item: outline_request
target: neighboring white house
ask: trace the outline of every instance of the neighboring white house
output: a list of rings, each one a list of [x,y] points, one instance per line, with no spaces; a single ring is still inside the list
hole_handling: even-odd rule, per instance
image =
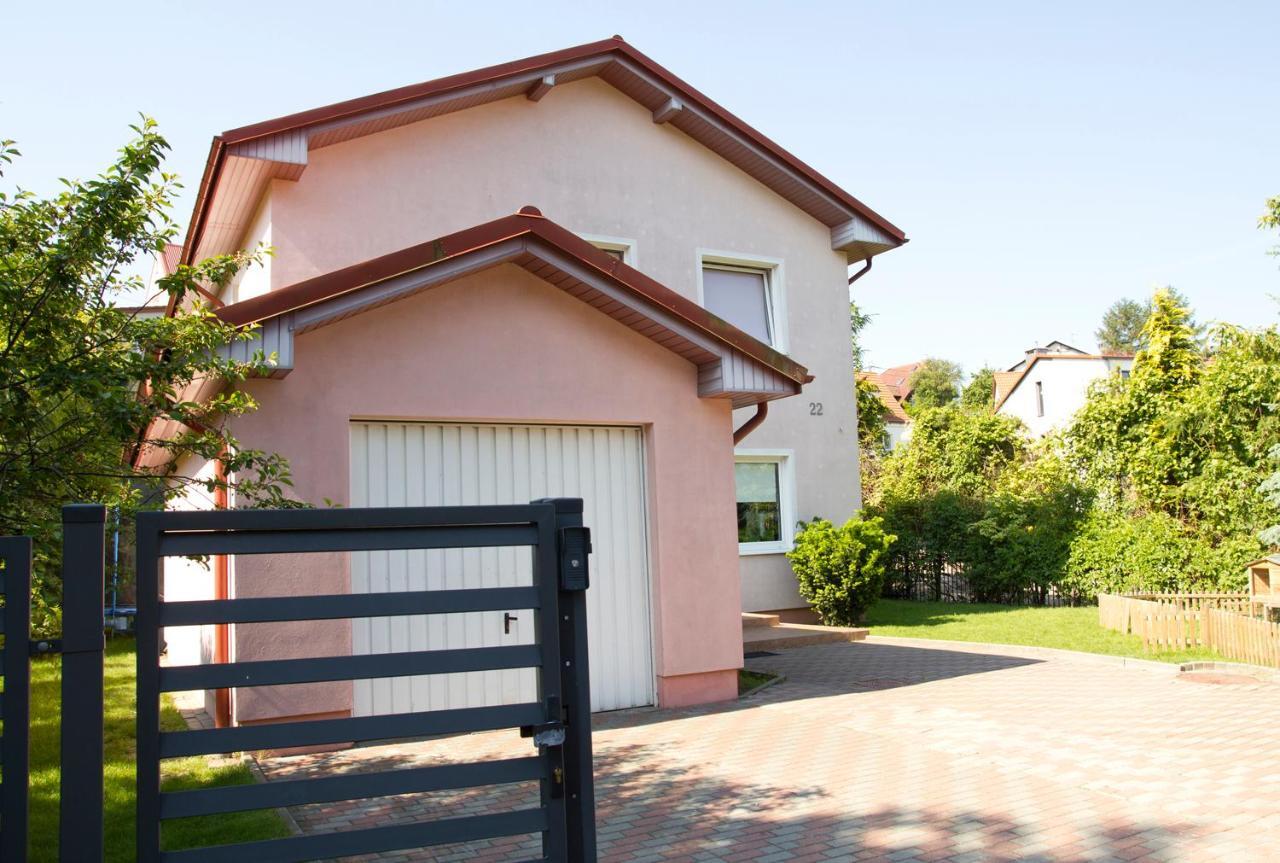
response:
[[[1024,358],[1004,372],[995,372],[994,399],[996,413],[1020,418],[1034,436],[1040,437],[1065,425],[1084,404],[1090,383],[1109,374],[1119,374],[1127,377],[1133,364],[1133,356],[1126,354],[1090,354],[1059,341],[1052,341],[1048,345],[1028,350]]]

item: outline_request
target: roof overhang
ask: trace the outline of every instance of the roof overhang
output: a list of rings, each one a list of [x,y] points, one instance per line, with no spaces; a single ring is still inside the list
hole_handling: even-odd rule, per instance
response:
[[[184,246],[183,263],[237,249],[269,181],[299,179],[307,169],[309,152],[363,136],[506,98],[525,97],[537,102],[553,87],[596,76],[651,111],[655,123],[668,124],[706,146],[830,228],[833,248],[846,253],[853,262],[902,245],[908,240],[900,229],[794,156],[621,39],[614,38],[355,99],[227,131],[213,140]]]
[[[294,337],[501,264],[517,265],[696,365],[699,396],[728,399],[736,409],[796,394],[812,377],[802,365],[547,219],[531,206],[519,213],[220,308],[216,313],[225,321],[239,326],[258,325],[251,339],[232,343],[226,352],[245,361],[257,351],[277,354],[275,377],[285,377],[293,366]]]

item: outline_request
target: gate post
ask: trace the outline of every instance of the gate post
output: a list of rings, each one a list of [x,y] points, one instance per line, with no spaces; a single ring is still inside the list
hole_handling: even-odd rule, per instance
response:
[[[586,591],[587,554],[590,550],[589,535],[583,527],[583,501],[578,498],[557,498],[547,501],[555,505],[559,584],[558,605],[561,648],[561,687],[567,731],[563,752],[564,757],[568,860],[572,863],[594,863],[597,859],[588,650]]]
[[[60,860],[93,862],[103,860],[103,788],[104,640],[103,629],[105,506],[82,504],[63,506],[63,620],[61,710]]]
[[[0,742],[0,765],[3,769],[3,783],[0,787],[0,860],[26,861],[28,848],[29,769],[29,676],[30,586],[33,543],[29,537],[2,537],[0,541],[0,555],[4,561],[4,569],[0,576],[0,591],[5,597],[1,629],[5,635],[3,655],[4,690],[0,717],[4,722],[4,732]]]

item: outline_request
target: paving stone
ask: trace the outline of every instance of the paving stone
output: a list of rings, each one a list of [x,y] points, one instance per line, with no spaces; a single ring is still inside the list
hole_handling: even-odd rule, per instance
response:
[[[751,667],[785,674],[788,680],[732,705],[610,714],[597,717],[595,739],[600,859],[609,863],[885,861],[1068,861],[1074,863],[1117,860],[1249,863],[1274,859],[1268,837],[1280,834],[1280,747],[1259,745],[1258,729],[1280,727],[1280,685],[1214,686],[1184,681],[1169,673],[1066,655],[1040,656],[984,645],[957,647],[872,641],[797,648],[751,661]],[[303,832],[314,833],[517,809],[537,804],[537,783],[520,784],[291,808]],[[266,776],[281,779],[528,755],[532,748],[512,731],[264,759]],[[361,857],[383,863],[462,860],[495,863],[540,857],[537,835]]]

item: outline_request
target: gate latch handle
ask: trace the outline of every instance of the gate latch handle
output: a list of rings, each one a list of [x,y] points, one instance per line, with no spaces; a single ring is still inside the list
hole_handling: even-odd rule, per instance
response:
[[[565,726],[561,719],[561,710],[559,698],[555,696],[547,696],[546,701],[546,715],[554,718],[546,722],[534,725],[521,726],[520,733],[522,738],[532,737],[535,745],[540,748],[552,746],[562,746],[565,740]]]

